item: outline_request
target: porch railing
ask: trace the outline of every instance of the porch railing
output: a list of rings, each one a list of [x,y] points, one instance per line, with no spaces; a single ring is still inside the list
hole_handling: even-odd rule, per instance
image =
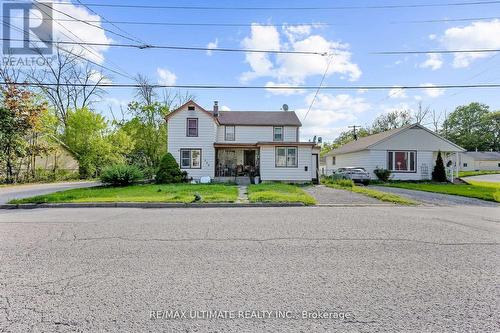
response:
[[[252,174],[257,175],[259,174],[259,168],[257,167],[240,165],[234,166],[228,166],[220,165],[216,167],[215,174],[216,177],[231,177],[244,176],[248,176]]]

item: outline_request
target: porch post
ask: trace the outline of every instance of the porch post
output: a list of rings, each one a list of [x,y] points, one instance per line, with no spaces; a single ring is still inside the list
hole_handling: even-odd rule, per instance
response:
[[[456,152],[455,155],[456,163],[455,168],[456,166],[456,178],[459,178],[459,165],[460,167],[459,160],[459,152]]]

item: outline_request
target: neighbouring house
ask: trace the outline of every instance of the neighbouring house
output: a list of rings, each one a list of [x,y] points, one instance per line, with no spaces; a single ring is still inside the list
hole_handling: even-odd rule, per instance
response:
[[[188,172],[190,179],[199,180],[205,176],[220,182],[245,182],[254,176],[259,177],[262,182],[279,181],[299,183],[318,182],[319,147],[315,143],[299,141],[301,123],[295,112],[281,111],[276,112],[258,111],[219,111],[217,101],[212,110],[208,111],[191,100],[166,116],[168,127],[168,151],[175,157],[181,169]]]
[[[459,160],[459,154],[465,150],[421,125],[413,124],[399,128],[361,138],[346,144],[326,154],[326,173],[330,174],[340,167],[364,167],[370,174],[372,179],[377,179],[373,171],[378,168],[389,169],[392,173],[392,178],[398,180],[415,180],[430,179],[438,153],[441,150],[443,159],[453,173],[458,175],[457,161]]]
[[[460,170],[465,171],[491,171],[500,170],[500,152],[481,152],[477,151],[475,152],[464,152],[460,154]]]

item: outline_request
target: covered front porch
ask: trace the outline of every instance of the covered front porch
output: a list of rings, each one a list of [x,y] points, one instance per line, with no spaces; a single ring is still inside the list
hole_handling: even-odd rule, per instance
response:
[[[215,175],[216,181],[234,181],[239,177],[245,177],[249,179],[260,175],[260,149],[254,145],[215,145],[215,152],[216,159],[215,164]]]

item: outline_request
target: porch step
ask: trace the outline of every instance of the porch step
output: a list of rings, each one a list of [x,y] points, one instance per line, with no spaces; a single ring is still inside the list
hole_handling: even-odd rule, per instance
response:
[[[249,177],[247,176],[240,176],[235,178],[235,181],[237,185],[249,185],[251,182]]]

